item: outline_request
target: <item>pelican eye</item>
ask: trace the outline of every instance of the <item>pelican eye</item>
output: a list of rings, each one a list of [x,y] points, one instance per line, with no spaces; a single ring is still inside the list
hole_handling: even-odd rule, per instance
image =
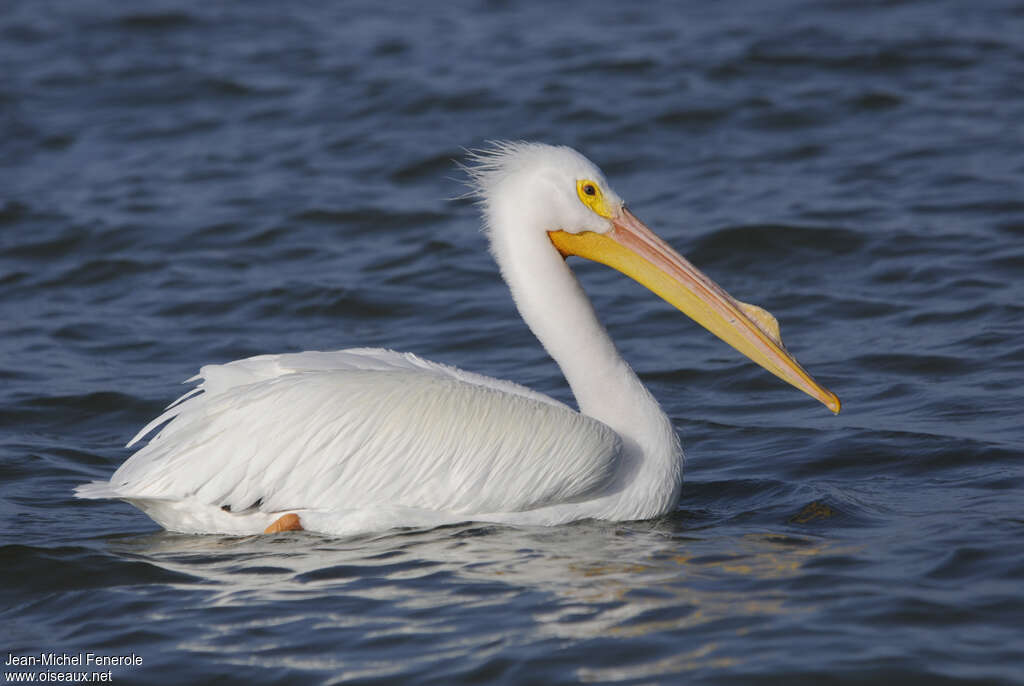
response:
[[[597,182],[589,179],[581,179],[577,181],[577,191],[580,201],[586,206],[598,215],[607,219],[612,218],[612,213],[605,199],[600,186]]]

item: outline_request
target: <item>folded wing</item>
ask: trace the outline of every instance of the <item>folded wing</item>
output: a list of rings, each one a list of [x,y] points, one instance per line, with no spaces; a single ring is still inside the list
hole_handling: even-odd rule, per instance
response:
[[[521,511],[593,497],[611,482],[621,451],[621,441],[610,428],[552,399],[521,386],[385,350],[357,349],[257,357],[201,369],[201,384],[143,430],[133,443],[161,424],[170,421],[114,474],[108,485],[82,487],[79,495],[143,499],[193,500],[237,512],[252,509],[270,512],[298,509],[346,510],[389,505],[470,514]]]

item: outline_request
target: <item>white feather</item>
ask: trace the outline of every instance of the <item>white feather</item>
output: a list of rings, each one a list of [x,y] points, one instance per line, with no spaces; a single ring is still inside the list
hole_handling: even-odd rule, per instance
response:
[[[189,500],[238,512],[254,509],[269,512],[330,508],[361,509],[379,504],[462,513],[514,512],[587,497],[606,486],[615,470],[621,442],[611,429],[548,398],[511,384],[464,373],[387,351],[366,349],[255,358],[202,369],[204,392],[174,406],[160,419],[174,419],[115,473],[109,483],[118,497],[134,500]],[[240,424],[239,416],[257,420]],[[544,467],[523,469],[525,463]]]

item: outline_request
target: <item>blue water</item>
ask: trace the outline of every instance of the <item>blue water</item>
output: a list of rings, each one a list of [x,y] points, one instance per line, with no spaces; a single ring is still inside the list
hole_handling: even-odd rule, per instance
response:
[[[1017,2],[697,2],[447,3],[144,3],[6,1],[0,22],[0,657],[62,653],[137,654],[144,662],[110,669],[114,683],[624,684],[1024,684],[1024,402],[1024,4]],[[792,352],[845,402],[838,417],[745,360],[642,288],[599,265],[575,264],[613,337],[672,417],[687,450],[687,475],[678,511],[659,520],[528,529],[472,524],[335,539],[305,534],[243,538],[168,534],[125,503],[74,500],[74,484],[107,477],[129,454],[120,446],[176,396],[200,365],[271,352],[382,345],[513,380],[571,402],[565,382],[517,317],[489,256],[454,162],[488,139],[527,139],[574,145],[598,163],[637,214],[733,294],[775,313]]]

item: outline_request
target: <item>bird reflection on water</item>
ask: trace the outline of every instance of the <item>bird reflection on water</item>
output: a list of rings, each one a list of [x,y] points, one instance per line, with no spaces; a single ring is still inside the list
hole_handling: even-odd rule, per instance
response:
[[[203,608],[250,608],[249,619],[241,624],[232,612],[222,625],[211,612],[182,647],[191,651],[216,651],[222,660],[270,668],[303,663],[303,668],[354,676],[362,675],[351,650],[334,659],[330,651],[310,650],[310,639],[318,643],[429,640],[437,644],[432,660],[464,649],[466,627],[458,625],[459,609],[497,613],[512,603],[530,620],[521,633],[509,633],[508,627],[480,627],[488,635],[484,641],[540,643],[554,639],[601,640],[668,632],[693,635],[695,641],[670,657],[661,656],[652,663],[631,661],[629,666],[578,665],[580,679],[637,678],[664,670],[666,658],[676,670],[743,663],[743,654],[723,652],[710,629],[725,621],[734,634],[758,629],[761,617],[788,614],[793,618],[814,612],[814,606],[786,607],[786,585],[805,576],[807,562],[843,553],[838,545],[811,537],[749,533],[731,537],[720,529],[687,531],[682,512],[659,521],[623,523],[584,522],[562,527],[514,528],[466,523],[429,530],[404,530],[349,539],[331,539],[300,532],[273,537],[197,537],[164,532],[110,540],[111,552],[192,578],[175,586],[189,602],[163,621],[184,622]],[[263,637],[263,649],[231,648],[231,636],[256,627]],[[297,635],[288,629],[316,615],[316,636]]]

